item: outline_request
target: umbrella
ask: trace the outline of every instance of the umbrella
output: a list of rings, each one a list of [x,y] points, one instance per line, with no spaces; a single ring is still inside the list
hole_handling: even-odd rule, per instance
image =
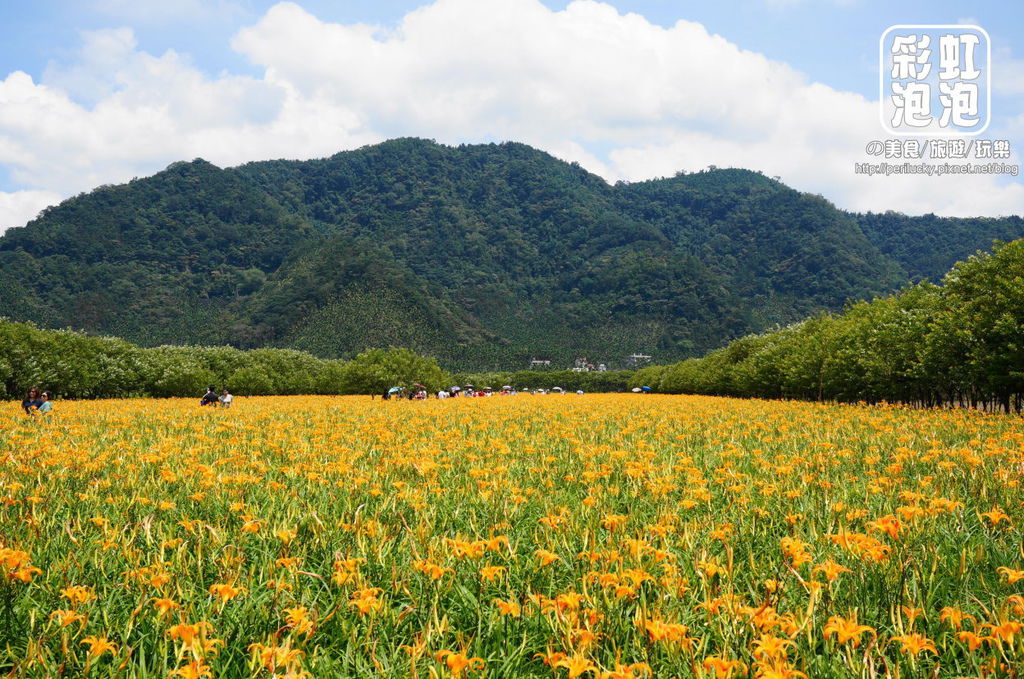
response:
[[[503,387],[502,385],[502,390],[512,390],[513,387],[509,385],[504,385]]]
[[[644,392],[649,392],[652,390],[651,387],[647,386],[642,386],[641,389]]]
[[[459,392],[462,390],[461,387],[457,386],[454,386],[450,387],[449,391],[455,392]]]
[[[389,394],[400,392],[404,390],[404,387],[398,386],[394,386],[396,387],[391,387],[388,391]]]
[[[414,383],[413,387],[414,386],[418,388],[426,390],[424,389],[428,388],[424,385],[419,383]]]
[[[551,391],[560,392],[561,392],[564,390],[560,387],[556,387],[558,386],[551,388]]]
[[[640,387],[636,387],[631,389],[631,391],[634,393],[639,393],[642,391]]]

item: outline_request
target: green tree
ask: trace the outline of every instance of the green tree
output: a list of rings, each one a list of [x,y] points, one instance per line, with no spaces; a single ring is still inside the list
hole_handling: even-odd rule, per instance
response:
[[[435,391],[450,385],[452,377],[439,367],[435,359],[423,357],[408,349],[393,347],[389,349],[373,349],[362,352],[346,366],[346,392],[356,394],[377,394],[392,386],[402,386],[409,389],[416,383],[424,384],[429,390]]]
[[[969,379],[987,396],[997,400],[1009,411],[1012,400],[1018,410],[1024,387],[1024,239],[1000,245],[990,254],[978,254],[956,265],[944,279],[944,289],[949,307],[972,340],[966,357]]]

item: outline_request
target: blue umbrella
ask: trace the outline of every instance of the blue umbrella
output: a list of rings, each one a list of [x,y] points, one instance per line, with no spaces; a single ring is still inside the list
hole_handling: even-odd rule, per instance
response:
[[[388,391],[389,394],[400,392],[404,390],[404,388],[399,386],[391,387]]]
[[[649,392],[653,389],[651,387],[647,386],[643,386],[642,385],[641,390],[645,392]]]

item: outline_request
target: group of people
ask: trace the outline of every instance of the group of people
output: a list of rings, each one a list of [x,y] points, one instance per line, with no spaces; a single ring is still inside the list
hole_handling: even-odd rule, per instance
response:
[[[520,394],[531,395],[558,394],[568,394],[573,392],[564,390],[560,387],[553,387],[549,389],[538,388],[533,390],[526,388],[520,390],[508,385],[503,386],[499,391],[489,387],[477,388],[472,385],[466,385],[465,387],[453,386],[447,389],[441,389],[434,394],[430,392],[422,385],[416,384],[414,389],[407,389],[401,386],[391,387],[382,394],[382,400],[399,399],[422,400],[432,397],[442,400],[456,397],[465,398],[470,397],[515,396]],[[585,393],[581,390],[576,390],[575,395],[581,395]],[[633,391],[640,391],[639,387]]]
[[[48,391],[43,391],[35,387],[31,387],[22,402],[22,407],[27,415],[44,415],[52,412],[52,394]],[[213,386],[209,386],[207,391],[200,401],[201,406],[209,405],[213,406],[230,407],[233,400],[232,394],[225,387],[219,395]]]
[[[27,415],[40,414],[46,414],[52,412],[52,394],[48,391],[42,391],[35,387],[33,387],[28,390],[26,397],[22,400],[22,406]]]
[[[457,387],[452,387],[446,390],[445,389],[439,390],[436,395],[438,399],[442,399],[456,397],[487,397],[492,396],[496,393],[503,395],[511,395],[517,392],[509,388],[503,388],[500,392],[496,392],[489,388],[478,390],[471,385],[467,385],[464,389]]]
[[[519,393],[510,386],[503,387],[500,392],[495,392],[489,388],[478,390],[467,384],[465,388],[454,386],[447,389],[441,389],[434,396],[438,399],[444,399],[458,397],[485,397],[492,396],[496,393],[503,395],[514,395]],[[403,387],[393,387],[385,391],[382,395],[383,400],[397,399],[420,400],[426,399],[431,395],[423,385],[416,384],[415,388],[407,390]]]
[[[233,399],[232,395],[227,388],[223,388],[221,394],[217,395],[215,388],[211,385],[200,401],[200,406],[220,406],[226,408],[231,406]]]

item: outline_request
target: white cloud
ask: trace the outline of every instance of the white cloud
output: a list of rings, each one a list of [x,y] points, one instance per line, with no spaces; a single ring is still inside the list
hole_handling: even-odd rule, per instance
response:
[[[115,183],[151,173],[176,160],[203,157],[222,166],[267,158],[307,158],[379,140],[377,135],[355,132],[360,125],[357,114],[343,105],[314,96],[301,96],[289,84],[229,75],[211,79],[192,67],[186,59],[171,50],[158,58],[136,50],[130,29],[87,33],[83,58],[70,69],[49,68],[44,83],[36,83],[26,73],[13,72],[0,82],[0,165],[6,166],[13,182],[22,186],[49,190],[67,196],[106,183]],[[79,87],[104,92],[92,106],[85,106],[67,93]]]
[[[51,67],[40,84],[17,72],[0,81],[0,161],[21,186],[68,194],[155,171],[174,160],[201,156],[222,165],[264,158],[321,156],[389,137],[415,135],[452,143],[507,139],[523,141],[583,165],[610,180],[648,178],[712,165],[757,168],[799,189],[820,193],[845,208],[950,214],[1024,213],[1024,188],[985,177],[869,177],[854,175],[853,163],[868,161],[864,148],[869,140],[882,138],[876,102],[809,81],[793,68],[736,46],[693,22],[681,21],[666,29],[593,0],[577,0],[562,11],[551,11],[536,0],[437,0],[408,14],[395,28],[325,23],[293,3],[280,3],[235,36],[231,46],[265,70],[261,78],[205,75],[174,50],[157,57],[137,50],[131,30],[119,29],[83,34],[83,50],[74,65]]]
[[[25,190],[14,192],[0,192],[0,233],[9,228],[22,226],[37,216],[41,210],[60,201],[61,195],[54,192]]]
[[[289,82],[305,95],[357,102],[374,128],[386,135],[415,133],[455,142],[497,137],[524,140],[611,178],[641,179],[714,165],[758,168],[804,190],[819,192],[846,208],[951,214],[995,214],[1024,211],[1020,186],[1000,186],[991,177],[867,177],[854,175],[854,162],[872,160],[863,152],[868,141],[881,138],[877,102],[808,81],[801,73],[708,33],[701,24],[682,21],[665,30],[634,14],[621,15],[607,4],[581,0],[556,13],[531,0],[440,0],[409,14],[392,33],[368,26],[326,24],[291,2],[277,5],[256,25],[240,32],[233,46],[267,69],[268,78]],[[604,159],[586,149],[592,146],[612,149]]]

